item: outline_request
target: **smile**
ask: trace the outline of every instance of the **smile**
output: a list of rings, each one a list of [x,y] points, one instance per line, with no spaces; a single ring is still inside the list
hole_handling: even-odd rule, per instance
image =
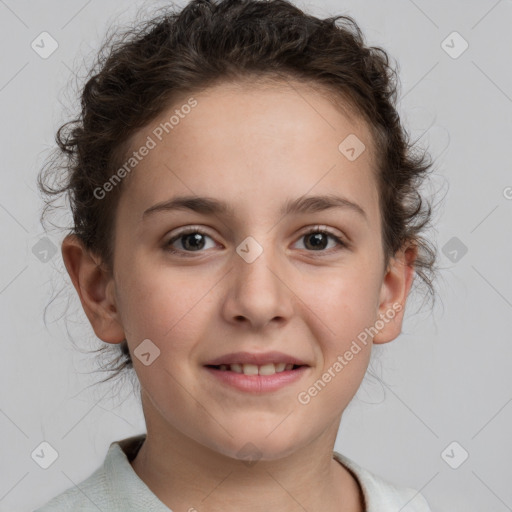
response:
[[[236,363],[232,364],[210,365],[207,366],[222,371],[229,371],[246,375],[271,375],[285,371],[290,371],[299,368],[301,365],[281,363],[270,363],[262,365],[248,364],[241,364]]]
[[[262,394],[279,390],[300,380],[311,370],[310,366],[279,363],[275,365],[270,362],[261,366],[250,364],[210,365],[202,366],[213,379],[215,383],[219,383],[223,386],[247,393],[256,394]]]

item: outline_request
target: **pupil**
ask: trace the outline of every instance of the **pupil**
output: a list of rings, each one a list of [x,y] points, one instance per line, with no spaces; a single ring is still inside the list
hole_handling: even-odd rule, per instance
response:
[[[186,242],[188,241],[192,238],[197,242],[201,240],[202,235],[199,233],[192,233],[190,234],[184,235],[183,240],[183,245],[185,249],[201,249],[204,245],[204,240],[199,245],[194,245],[194,242],[191,246]]]
[[[311,239],[316,241],[312,244],[313,248],[325,248],[325,235],[322,233],[314,233],[316,234],[311,234],[306,237],[306,239]],[[321,237],[324,237],[324,243],[320,242]]]

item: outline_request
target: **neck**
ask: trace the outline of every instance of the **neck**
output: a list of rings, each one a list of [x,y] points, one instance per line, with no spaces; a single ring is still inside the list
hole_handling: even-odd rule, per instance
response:
[[[207,512],[228,512],[242,510],[249,512],[262,512],[274,507],[285,512],[301,510],[329,512],[363,512],[362,493],[357,481],[347,469],[333,458],[332,452],[339,421],[311,443],[282,458],[274,460],[260,460],[250,463],[228,457],[199,443],[167,425],[165,429],[149,428],[145,441],[131,464],[136,473],[156,496],[170,509]]]

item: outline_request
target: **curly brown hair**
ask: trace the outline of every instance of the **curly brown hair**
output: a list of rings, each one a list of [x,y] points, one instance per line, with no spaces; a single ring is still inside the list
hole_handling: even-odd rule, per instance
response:
[[[386,261],[407,243],[418,247],[418,255],[414,267],[431,297],[435,298],[433,280],[435,276],[436,249],[423,233],[431,221],[432,204],[419,193],[420,187],[433,166],[429,153],[418,152],[402,125],[396,108],[398,72],[390,66],[388,55],[382,48],[366,46],[360,28],[351,16],[340,15],[322,19],[308,15],[286,0],[191,0],[179,13],[166,10],[149,20],[106,38],[87,77],[81,96],[81,111],[77,117],[61,126],[56,135],[57,149],[39,174],[38,185],[46,199],[41,221],[57,196],[68,193],[74,222],[71,230],[91,252],[99,256],[112,273],[114,218],[122,186],[115,186],[106,200],[100,200],[94,192],[108,181],[124,160],[132,134],[153,120],[180,96],[203,90],[219,82],[258,78],[280,81],[291,79],[319,85],[335,100],[365,120],[373,136],[373,149],[378,161],[376,175],[383,229],[382,240]],[[114,347],[118,357],[107,366],[115,378],[124,368],[133,368],[126,340]]]

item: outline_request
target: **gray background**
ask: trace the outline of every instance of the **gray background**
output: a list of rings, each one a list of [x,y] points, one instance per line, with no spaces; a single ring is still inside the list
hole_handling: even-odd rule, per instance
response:
[[[432,313],[427,307],[415,314],[422,294],[412,295],[402,335],[393,342],[376,348],[373,370],[382,380],[367,378],[344,415],[335,449],[385,478],[421,490],[435,511],[512,511],[512,445],[510,439],[512,420],[511,338],[512,314],[511,230],[512,226],[512,176],[510,158],[512,110],[512,1],[430,2],[417,0],[313,1],[295,3],[317,15],[350,14],[359,22],[369,44],[383,46],[399,64],[402,85],[401,114],[407,127],[436,158],[438,170],[430,188],[446,190],[445,202],[439,210],[433,235],[438,244],[442,269],[437,286],[439,300]],[[65,272],[59,250],[44,257],[45,235],[58,248],[63,234],[57,230],[45,234],[38,220],[41,206],[34,178],[53,144],[54,132],[67,117],[66,108],[74,108],[72,70],[82,73],[111,22],[130,22],[140,7],[164,4],[108,0],[31,2],[18,0],[0,0],[2,63],[0,68],[1,162],[0,224],[2,236],[0,295],[2,335],[0,425],[2,444],[0,463],[0,511],[27,511],[36,508],[58,493],[86,478],[102,463],[110,442],[145,431],[141,410],[128,382],[114,390],[110,385],[86,387],[102,377],[91,373],[96,359],[79,352],[69,339],[62,315],[67,315],[76,344],[86,349],[92,333]],[[41,469],[30,455],[45,440],[57,450],[59,457],[48,469]],[[56,51],[44,60],[30,45],[45,30],[59,43]],[[446,37],[456,30],[470,46],[458,58],[452,57],[461,47],[461,40]],[[63,289],[48,311],[48,327],[43,323],[43,309]]]

